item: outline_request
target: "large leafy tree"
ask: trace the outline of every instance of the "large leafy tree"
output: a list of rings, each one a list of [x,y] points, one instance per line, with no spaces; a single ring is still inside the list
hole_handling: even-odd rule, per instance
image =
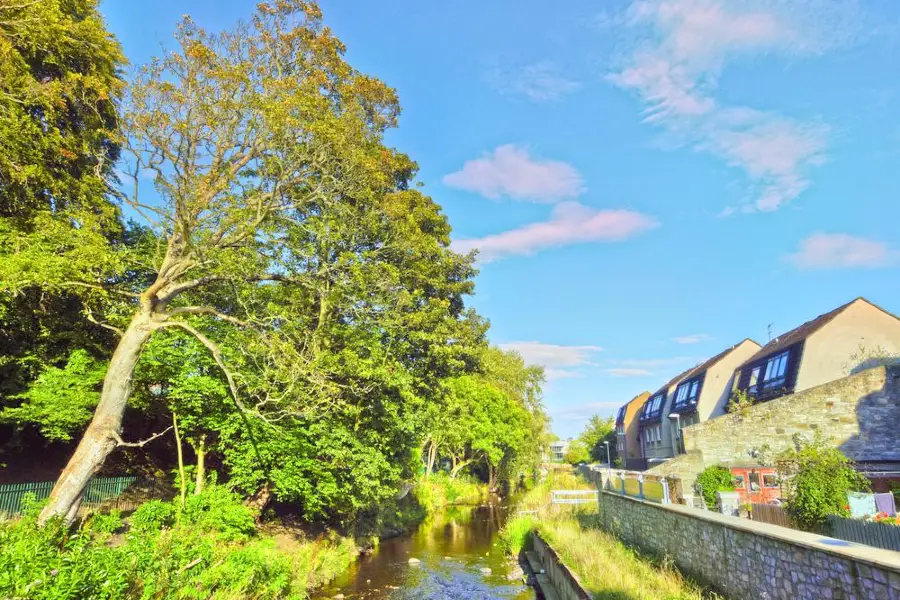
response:
[[[176,35],[178,47],[142,69],[128,90],[121,116],[128,182],[117,197],[147,221],[149,230],[135,245],[121,244],[107,234],[115,205],[99,203],[96,210],[43,215],[30,229],[0,236],[0,282],[10,292],[34,287],[82,291],[86,301],[108,308],[103,326],[119,333],[94,414],[71,460],[57,481],[41,519],[56,515],[73,518],[88,479],[122,440],[122,418],[143,349],[155,332],[175,328],[191,336],[207,349],[221,372],[236,410],[271,431],[339,408],[363,423],[368,414],[397,410],[376,392],[389,389],[388,397],[423,402],[440,379],[467,367],[466,339],[478,339],[484,327],[463,306],[461,295],[471,290],[471,260],[449,251],[449,227],[436,205],[409,186],[416,165],[382,144],[383,131],[395,123],[399,108],[393,90],[355,70],[343,60],[343,46],[325,26],[314,2],[280,0],[259,6],[251,21],[212,35],[185,18]]]
[[[95,0],[47,0],[0,3],[0,255],[3,261],[20,246],[29,242],[28,235],[50,223],[68,223],[74,239],[78,233],[73,225],[83,220],[93,222],[105,243],[122,242],[124,233],[115,207],[106,196],[119,152],[116,103],[124,87],[118,73],[124,59],[119,45],[106,30]],[[80,298],[64,290],[41,289],[27,284],[17,286],[15,295],[0,292],[0,404],[16,405],[22,400],[13,398],[44,370],[62,367],[74,350],[84,349],[99,358],[113,346],[112,335],[85,319],[90,313]],[[0,266],[0,279],[10,276]],[[30,276],[16,274],[22,284]]]

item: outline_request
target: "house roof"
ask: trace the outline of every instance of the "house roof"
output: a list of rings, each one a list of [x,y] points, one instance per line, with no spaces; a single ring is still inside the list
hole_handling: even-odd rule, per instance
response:
[[[631,404],[639,401],[641,405],[650,397],[650,393],[648,391],[644,391],[637,395],[620,407],[616,417],[616,425],[620,424],[624,422],[624,418],[627,407]],[[620,420],[620,414],[622,418]]]
[[[672,385],[695,376],[707,370],[723,359],[736,348],[745,342],[749,341],[759,345],[759,344],[750,338],[745,338],[744,340],[724,350],[716,355],[697,365],[686,370],[667,382],[666,384],[654,393],[654,395],[662,391],[667,391]]]
[[[896,316],[862,297],[859,297],[851,301],[800,325],[800,326],[777,337],[764,346],[760,350],[739,366],[736,370],[741,370],[761,359],[782,351],[807,338],[827,325],[838,315],[852,305],[860,301],[864,302],[878,309],[888,315],[896,319]]]

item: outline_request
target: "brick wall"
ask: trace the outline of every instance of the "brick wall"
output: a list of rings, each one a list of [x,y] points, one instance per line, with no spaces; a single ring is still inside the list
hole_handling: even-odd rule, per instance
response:
[[[877,367],[807,390],[753,406],[742,414],[731,414],[684,428],[686,453],[651,469],[650,473],[681,478],[690,486],[700,471],[708,465],[753,463],[757,454],[764,445],[776,453],[792,446],[794,433],[811,439],[817,430],[830,437],[849,458],[859,461],[900,461],[900,442],[897,437],[900,426],[900,367]]]
[[[601,491],[600,498],[600,519],[604,528],[625,542],[653,555],[670,557],[681,571],[734,600],[817,599],[847,600],[854,599],[877,599],[900,600],[900,553],[872,548],[785,528],[676,505],[659,505]]]

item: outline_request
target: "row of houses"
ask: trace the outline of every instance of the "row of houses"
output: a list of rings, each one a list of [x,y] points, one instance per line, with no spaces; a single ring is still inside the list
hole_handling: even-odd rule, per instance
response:
[[[652,469],[685,452],[684,428],[725,416],[730,401],[739,390],[758,403],[764,403],[835,381],[900,356],[900,319],[863,298],[858,298],[772,339],[765,346],[747,338],[670,380],[654,392],[643,392],[621,407],[616,416],[617,448],[626,468],[632,470]],[[737,464],[731,471],[739,478],[750,479],[747,485],[764,491],[766,472],[753,468],[742,471]],[[829,423],[822,423],[822,428],[827,432]]]

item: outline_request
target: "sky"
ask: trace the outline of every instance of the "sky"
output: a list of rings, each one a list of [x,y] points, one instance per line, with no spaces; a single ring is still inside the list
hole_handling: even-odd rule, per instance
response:
[[[478,249],[480,274],[470,304],[491,321],[490,340],[546,368],[545,401],[557,435],[576,436],[593,413],[608,416],[639,392],[659,389],[670,377],[749,337],[761,343],[859,295],[890,311],[900,313],[900,43],[900,4],[894,0],[572,0],[550,4],[533,0],[422,2],[418,0],[321,0],[326,22],[346,45],[349,63],[397,89],[404,111],[398,128],[387,135],[389,144],[409,154],[420,165],[419,180],[449,216],[456,250]],[[209,30],[225,29],[254,11],[250,0],[104,0],[101,10],[134,66],[174,46],[173,31],[184,13]]]

